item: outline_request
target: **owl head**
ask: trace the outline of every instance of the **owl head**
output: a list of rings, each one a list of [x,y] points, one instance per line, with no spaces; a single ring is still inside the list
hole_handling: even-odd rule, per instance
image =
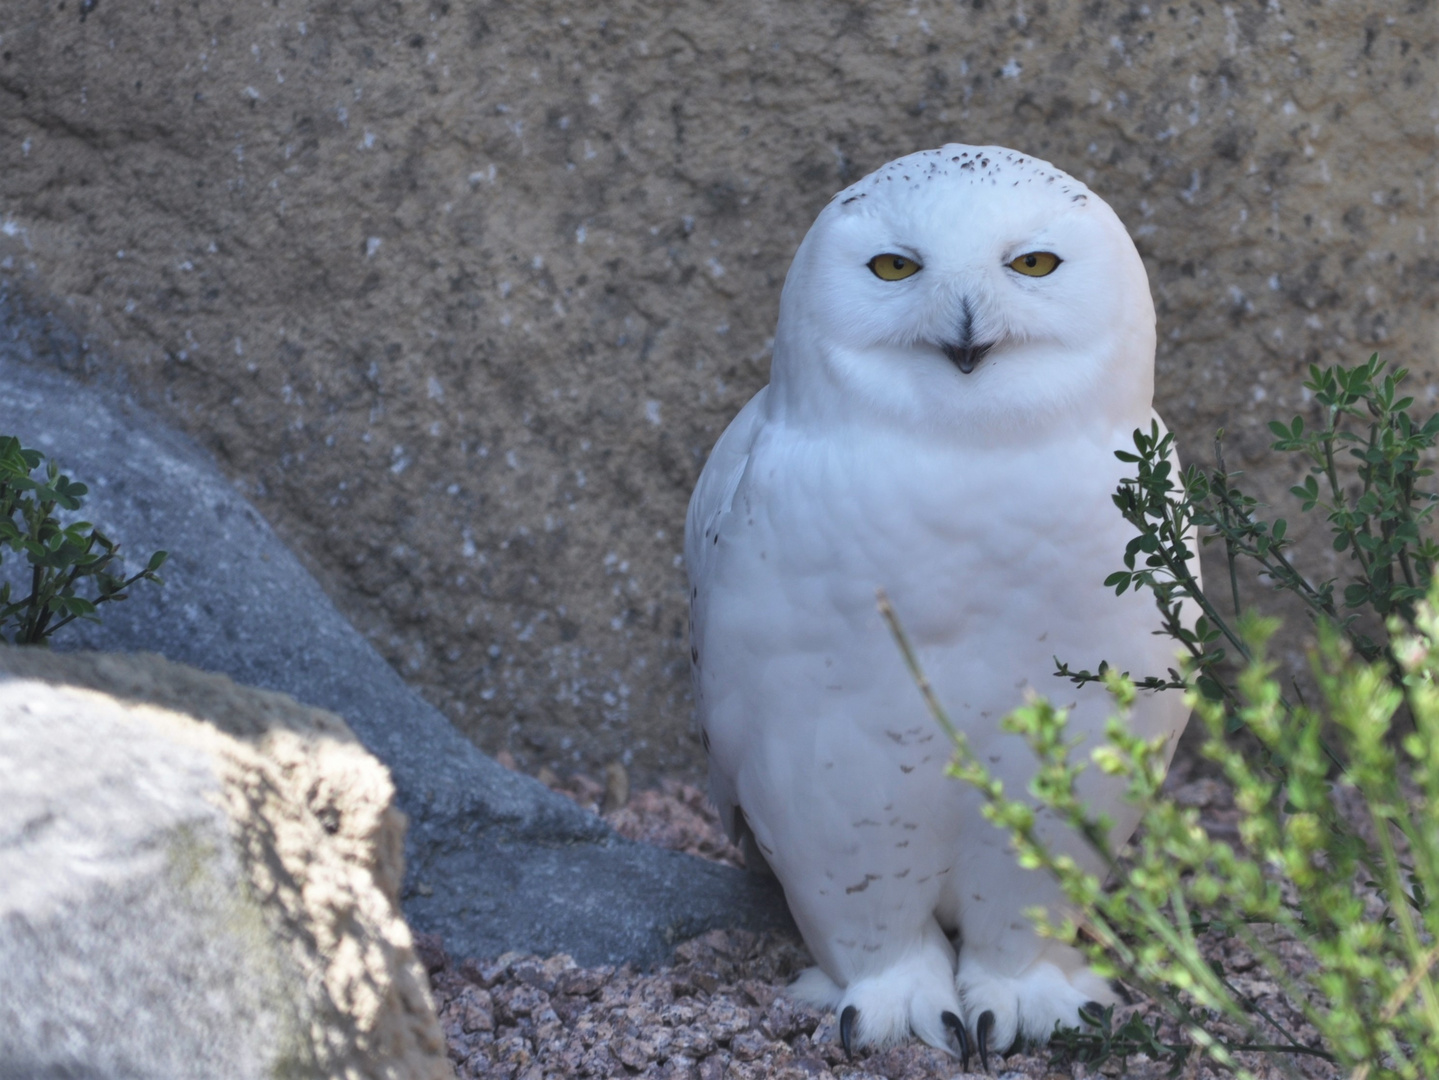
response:
[[[1087,187],[1048,163],[1002,147],[952,144],[895,160],[837,194],[822,211],[799,248],[784,284],[770,393],[796,416],[834,418],[858,413],[963,440],[1025,435],[1059,417],[1133,426],[1146,421],[1152,397],[1156,321],[1145,270],[1128,233],[1111,208]]]

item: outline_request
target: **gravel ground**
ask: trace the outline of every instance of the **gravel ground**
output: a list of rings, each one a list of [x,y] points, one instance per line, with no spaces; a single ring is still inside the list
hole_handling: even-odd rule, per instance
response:
[[[717,930],[679,946],[672,966],[645,973],[625,967],[580,968],[566,955],[543,958],[514,953],[495,958],[451,958],[434,935],[418,935],[452,1060],[461,1080],[641,1077],[674,1080],[869,1080],[946,1080],[967,1075],[956,1058],[915,1042],[881,1051],[860,1051],[848,1060],[839,1044],[836,1017],[789,1001],[783,987],[812,961],[798,938]],[[621,771],[600,782],[581,776],[564,779],[542,774],[540,778],[604,817],[623,835],[738,866],[741,854],[728,843],[702,790],[676,780],[631,795]],[[1042,1051],[991,1059],[991,1076],[1029,1080],[1106,1076],[1153,1080],[1167,1075],[1168,1068],[1140,1055],[1092,1069],[1080,1063],[1060,1066]],[[1263,973],[1227,939],[1207,942],[1213,958],[1223,957],[1237,987],[1306,1038],[1314,1037]],[[1233,834],[1236,815],[1224,786],[1210,779],[1187,779],[1177,767],[1173,787],[1176,799],[1201,808],[1206,825],[1218,834]],[[1278,1065],[1254,1059],[1244,1061],[1258,1079],[1332,1080],[1339,1074],[1321,1060],[1300,1058]],[[1180,1075],[1187,1080],[1206,1080],[1229,1074],[1195,1058]],[[1141,1001],[1120,1014],[1158,1012]]]

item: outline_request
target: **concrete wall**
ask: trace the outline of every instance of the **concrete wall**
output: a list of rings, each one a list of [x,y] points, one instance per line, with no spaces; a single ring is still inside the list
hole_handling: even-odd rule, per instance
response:
[[[1313,2],[792,4],[746,0],[572,4],[402,0],[237,0],[233,3],[13,0],[0,15],[0,276],[31,311],[55,315],[57,361],[124,382],[211,449],[385,655],[484,748],[564,769],[625,757],[638,772],[695,769],[701,756],[690,730],[681,535],[686,498],[713,439],[765,377],[779,290],[793,248],[831,192],[894,156],[949,140],[1004,143],[1053,161],[1100,191],[1131,227],[1150,273],[1160,316],[1157,399],[1193,460],[1207,456],[1216,426],[1230,430],[1231,460],[1276,495],[1293,481],[1269,459],[1263,421],[1304,409],[1298,381],[1309,362],[1357,362],[1376,349],[1414,369],[1422,400],[1435,394],[1439,9],[1425,0],[1372,6]]]

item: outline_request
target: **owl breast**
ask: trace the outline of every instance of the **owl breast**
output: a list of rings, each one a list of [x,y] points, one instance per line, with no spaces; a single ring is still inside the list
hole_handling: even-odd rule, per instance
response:
[[[944,875],[962,860],[959,822],[974,823],[973,793],[943,774],[951,751],[927,710],[876,607],[876,589],[885,589],[949,715],[1008,785],[1023,785],[1033,765],[1028,749],[998,729],[1001,718],[1034,691],[1074,706],[1074,729],[1098,733],[1110,708],[1102,692],[1053,678],[1055,657],[1091,669],[1102,659],[1137,674],[1164,672],[1172,662],[1167,640],[1153,636],[1159,618],[1147,597],[1115,597],[1102,580],[1118,566],[1131,532],[1109,500],[1123,469],[1113,456],[1120,433],[1056,444],[1030,443],[1007,454],[985,454],[982,468],[964,450],[883,433],[810,439],[778,427],[760,433],[726,515],[715,523],[712,571],[699,602],[697,687],[714,773],[728,784],[764,849],[784,851],[790,877],[829,880],[838,891],[911,870],[905,889],[929,876],[927,903],[941,895]]]

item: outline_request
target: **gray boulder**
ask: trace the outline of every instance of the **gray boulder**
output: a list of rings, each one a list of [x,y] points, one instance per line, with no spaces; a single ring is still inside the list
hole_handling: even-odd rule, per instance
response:
[[[47,649],[0,648],[0,1078],[76,1077],[262,1080],[267,1077],[442,1080],[453,1075],[425,977],[397,903],[403,826],[388,773],[335,716],[149,655],[55,654]]]
[[[790,925],[782,896],[774,883],[695,858],[625,840],[573,803],[486,757],[405,684],[349,623],[251,505],[228,483],[205,453],[116,392],[79,383],[53,366],[55,328],[11,309],[0,313],[0,430],[57,459],[66,473],[90,485],[84,516],[121,541],[134,563],[160,547],[170,551],[165,587],[138,586],[128,601],[102,608],[103,625],[72,624],[54,641],[58,649],[148,651],[261,688],[277,690],[342,716],[363,743],[389,767],[410,825],[406,839],[405,914],[416,929],[440,934],[456,955],[493,955],[511,949],[569,953],[583,964],[661,962],[677,941],[717,927],[773,928]]]

